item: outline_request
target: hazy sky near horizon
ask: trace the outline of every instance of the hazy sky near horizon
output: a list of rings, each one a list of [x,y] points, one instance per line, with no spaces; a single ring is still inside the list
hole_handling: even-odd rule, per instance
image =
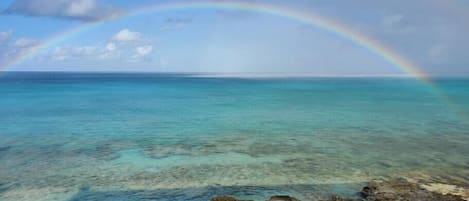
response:
[[[0,5],[0,69],[9,70],[42,71],[147,71],[170,72],[248,72],[271,73],[299,73],[337,75],[390,74],[402,74],[401,70],[390,64],[378,55],[348,40],[337,36],[329,32],[289,18],[257,12],[232,9],[228,10],[214,9],[183,9],[168,11],[161,11],[116,19],[67,37],[63,40],[50,46],[31,58],[14,66],[8,65],[18,57],[51,38],[77,26],[150,5],[175,1],[162,1],[142,0],[138,1],[118,0],[1,0]],[[414,63],[422,70],[430,74],[440,75],[455,74],[469,74],[469,0],[399,0],[387,1],[365,0],[341,1],[319,0],[293,0],[289,1],[275,0],[244,0],[253,3],[273,4],[305,12],[312,12],[325,18],[338,22],[378,41]]]

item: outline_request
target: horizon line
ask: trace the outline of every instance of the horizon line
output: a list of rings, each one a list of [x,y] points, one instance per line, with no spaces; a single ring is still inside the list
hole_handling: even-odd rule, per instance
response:
[[[10,73],[56,73],[71,74],[75,73],[92,74],[161,74],[184,75],[189,75],[189,77],[211,78],[209,77],[218,78],[285,78],[329,78],[327,77],[336,78],[334,77],[340,78],[367,77],[374,78],[372,77],[381,78],[412,78],[416,79],[418,77],[408,74],[340,74],[320,74],[312,73],[290,72],[210,72],[170,71],[101,71],[86,71],[76,70],[78,71],[70,70],[65,71],[45,70],[34,71],[30,70],[15,70],[11,71],[2,71],[7,74]],[[460,74],[426,74],[431,78],[458,77],[469,78],[469,73],[465,74],[458,73]]]

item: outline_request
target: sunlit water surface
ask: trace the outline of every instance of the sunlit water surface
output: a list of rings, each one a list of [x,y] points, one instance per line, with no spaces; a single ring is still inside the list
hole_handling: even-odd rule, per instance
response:
[[[183,75],[143,74],[74,74],[52,73],[8,73],[0,76],[0,200],[22,200],[206,200],[216,195],[234,195],[239,197],[262,200],[273,194],[289,194],[302,198],[317,198],[331,192],[352,196],[369,179],[400,177],[451,182],[468,186],[469,179],[469,79],[438,79],[433,81],[433,87],[411,79],[397,78],[339,78],[271,79],[206,78]]]

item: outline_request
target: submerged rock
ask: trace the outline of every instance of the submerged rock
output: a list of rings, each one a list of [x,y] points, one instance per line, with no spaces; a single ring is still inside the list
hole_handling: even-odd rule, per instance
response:
[[[6,152],[10,150],[11,148],[11,146],[7,146],[3,147],[0,147],[0,159],[6,154],[3,152]]]
[[[220,196],[218,197],[213,198],[209,201],[238,201],[237,199],[232,197],[226,196]]]
[[[227,196],[220,196],[213,198],[209,201],[253,201],[251,200],[240,200],[233,197]]]
[[[273,195],[275,196],[271,196],[269,200],[266,201],[301,201],[293,197],[286,195]],[[209,201],[253,201],[251,200],[240,200],[233,197],[227,196],[220,196],[213,198]]]
[[[8,190],[10,187],[10,186],[5,183],[0,183],[0,193],[1,193]]]
[[[356,199],[346,198],[341,197],[336,195],[332,196],[329,200],[326,201],[357,201]]]
[[[293,197],[286,195],[274,195],[276,196],[272,196],[268,201],[299,201],[299,200]]]
[[[0,147],[0,152],[5,152],[11,149],[11,146],[7,146],[3,147]]]
[[[321,201],[465,201],[469,201],[465,195],[467,194],[462,194],[462,189],[451,187],[452,191],[438,192],[434,189],[440,190],[441,188],[448,189],[450,185],[436,185],[430,186],[425,184],[421,185],[409,182],[405,179],[396,179],[390,181],[382,182],[374,181],[370,182],[357,193],[359,197],[357,198],[346,198],[335,195],[330,197],[331,198]],[[300,201],[299,199],[286,195],[273,195],[268,201]],[[211,201],[242,201],[232,197],[222,196],[211,199]],[[457,192],[460,194],[451,194],[451,192]],[[453,189],[459,189],[457,191]]]

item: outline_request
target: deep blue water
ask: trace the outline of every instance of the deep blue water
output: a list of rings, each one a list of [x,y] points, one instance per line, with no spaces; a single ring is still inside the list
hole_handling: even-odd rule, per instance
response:
[[[337,192],[350,195],[365,181],[378,178],[404,177],[469,184],[469,83],[469,79],[457,78],[434,79],[431,86],[409,78],[232,78],[198,77],[186,74],[5,73],[0,76],[0,199],[5,200],[139,200],[146,196],[158,196],[157,200],[205,200],[216,194],[234,194],[240,197],[262,199],[272,193],[287,193],[301,197],[316,196],[304,192]]]

